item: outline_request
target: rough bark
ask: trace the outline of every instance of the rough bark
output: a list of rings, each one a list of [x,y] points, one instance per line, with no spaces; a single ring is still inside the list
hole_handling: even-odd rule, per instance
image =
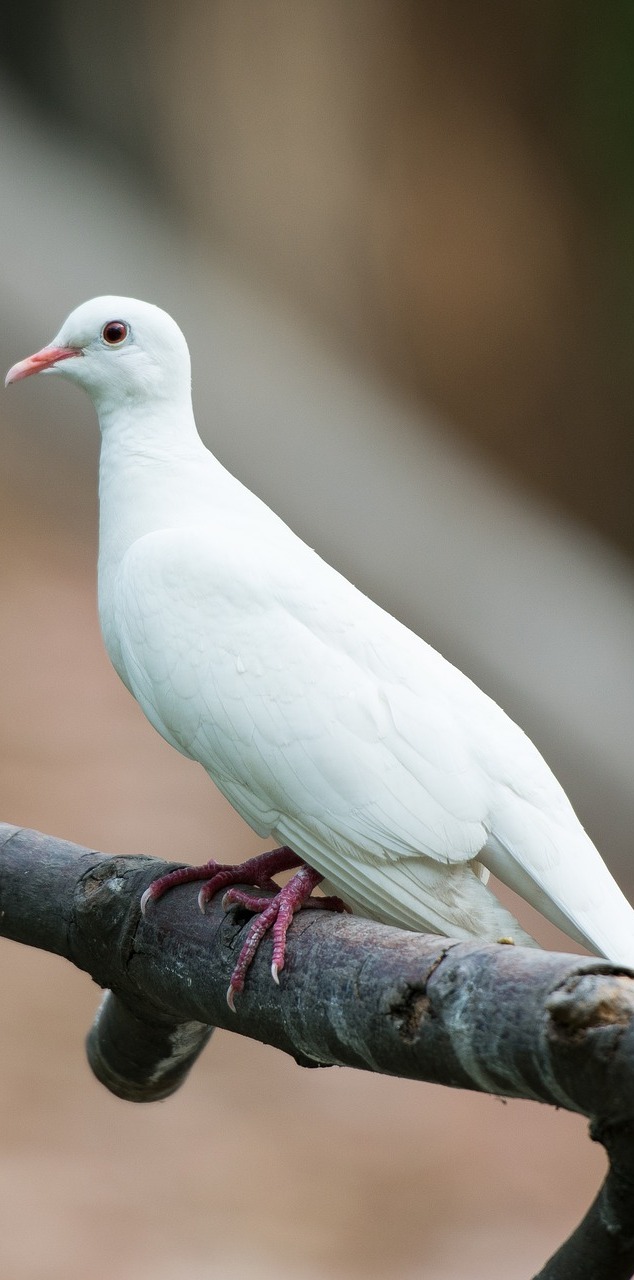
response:
[[[348,917],[306,910],[293,921],[280,988],[270,980],[270,943],[261,946],[234,1015],[226,1004],[225,993],[249,914],[242,909],[224,912],[220,901],[213,901],[204,917],[197,909],[195,884],[171,892],[141,917],[139,903],[143,889],[169,866],[152,858],[107,856],[40,833],[0,824],[0,935],[65,956],[107,990],[87,1042],[89,1061],[97,1077],[116,1095],[131,1101],[150,1101],[167,1096],[180,1085],[216,1025],[276,1046],[305,1066],[343,1065],[507,1096],[533,1099],[587,1115],[593,1137],[605,1146],[610,1163],[607,1179],[579,1228],[538,1275],[538,1280],[629,1280],[634,1269],[634,974],[606,962],[569,955],[419,935]]]

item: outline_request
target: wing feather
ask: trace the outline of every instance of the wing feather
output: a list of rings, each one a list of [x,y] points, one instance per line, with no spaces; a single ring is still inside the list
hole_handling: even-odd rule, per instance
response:
[[[168,741],[204,766],[221,791],[254,829],[290,844],[365,914],[415,928],[430,928],[457,935],[528,937],[483,884],[479,852],[496,847],[496,817],[517,776],[525,778],[537,797],[555,781],[534,747],[490,699],[424,642],[356,590],[297,539],[285,543],[282,556],[274,538],[250,539],[248,558],[231,529],[208,525],[153,533],[133,544],[122,561],[114,590],[115,622],[126,680],[149,719]],[[522,864],[509,840],[507,857]]]

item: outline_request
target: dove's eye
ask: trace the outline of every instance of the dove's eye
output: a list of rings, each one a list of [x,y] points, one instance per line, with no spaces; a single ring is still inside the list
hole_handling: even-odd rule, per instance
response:
[[[106,344],[112,346],[119,345],[127,338],[130,329],[126,323],[118,320],[114,320],[105,324],[102,330],[101,337]]]

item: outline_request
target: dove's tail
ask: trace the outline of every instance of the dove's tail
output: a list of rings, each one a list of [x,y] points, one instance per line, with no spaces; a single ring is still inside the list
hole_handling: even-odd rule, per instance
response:
[[[283,831],[283,838],[326,878],[325,892],[335,892],[360,916],[414,931],[435,933],[455,939],[467,940],[475,937],[494,942],[511,937],[518,945],[537,946],[534,940],[486,886],[488,871],[477,861],[445,864],[420,854],[397,858],[371,859],[366,852],[348,843],[338,842],[336,847],[312,840],[306,830],[287,819]]]
[[[531,816],[531,824],[504,834],[491,835],[480,857],[489,870],[564,932],[590,950],[617,964],[634,968],[634,910],[616,883],[597,850],[571,809],[572,821],[554,829],[546,820],[536,823],[534,810]],[[530,831],[530,850],[525,833]]]

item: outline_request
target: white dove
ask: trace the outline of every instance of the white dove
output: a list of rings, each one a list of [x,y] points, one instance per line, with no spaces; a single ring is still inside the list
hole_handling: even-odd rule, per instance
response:
[[[324,879],[358,914],[406,928],[451,936],[536,945],[485,885],[491,871],[575,940],[619,964],[634,966],[634,914],[536,747],[491,699],[419,637],[375,604],[326,563],[214,458],[197,433],[191,406],[189,350],[178,326],[165,312],[143,301],[109,295],[90,300],[73,311],[51,344],[9,370],[7,384],[41,371],[61,374],[86,389],[95,406],[102,434],[100,473],[99,612],[105,645],[115,669],[157,731],[176,749],[202,765],[236,810],[261,837],[271,835],[284,847],[231,869],[212,862],[172,873],[151,885],[150,898],[187,879],[202,879],[201,907],[219,887],[242,882],[278,890],[270,876],[279,869],[299,868],[275,898],[252,898],[233,888],[226,897],[258,909],[227,992],[231,1006],[263,934],[273,926],[273,977],[283,967],[286,930],[295,910],[307,903],[313,888]],[[335,897],[325,904],[343,909]]]

